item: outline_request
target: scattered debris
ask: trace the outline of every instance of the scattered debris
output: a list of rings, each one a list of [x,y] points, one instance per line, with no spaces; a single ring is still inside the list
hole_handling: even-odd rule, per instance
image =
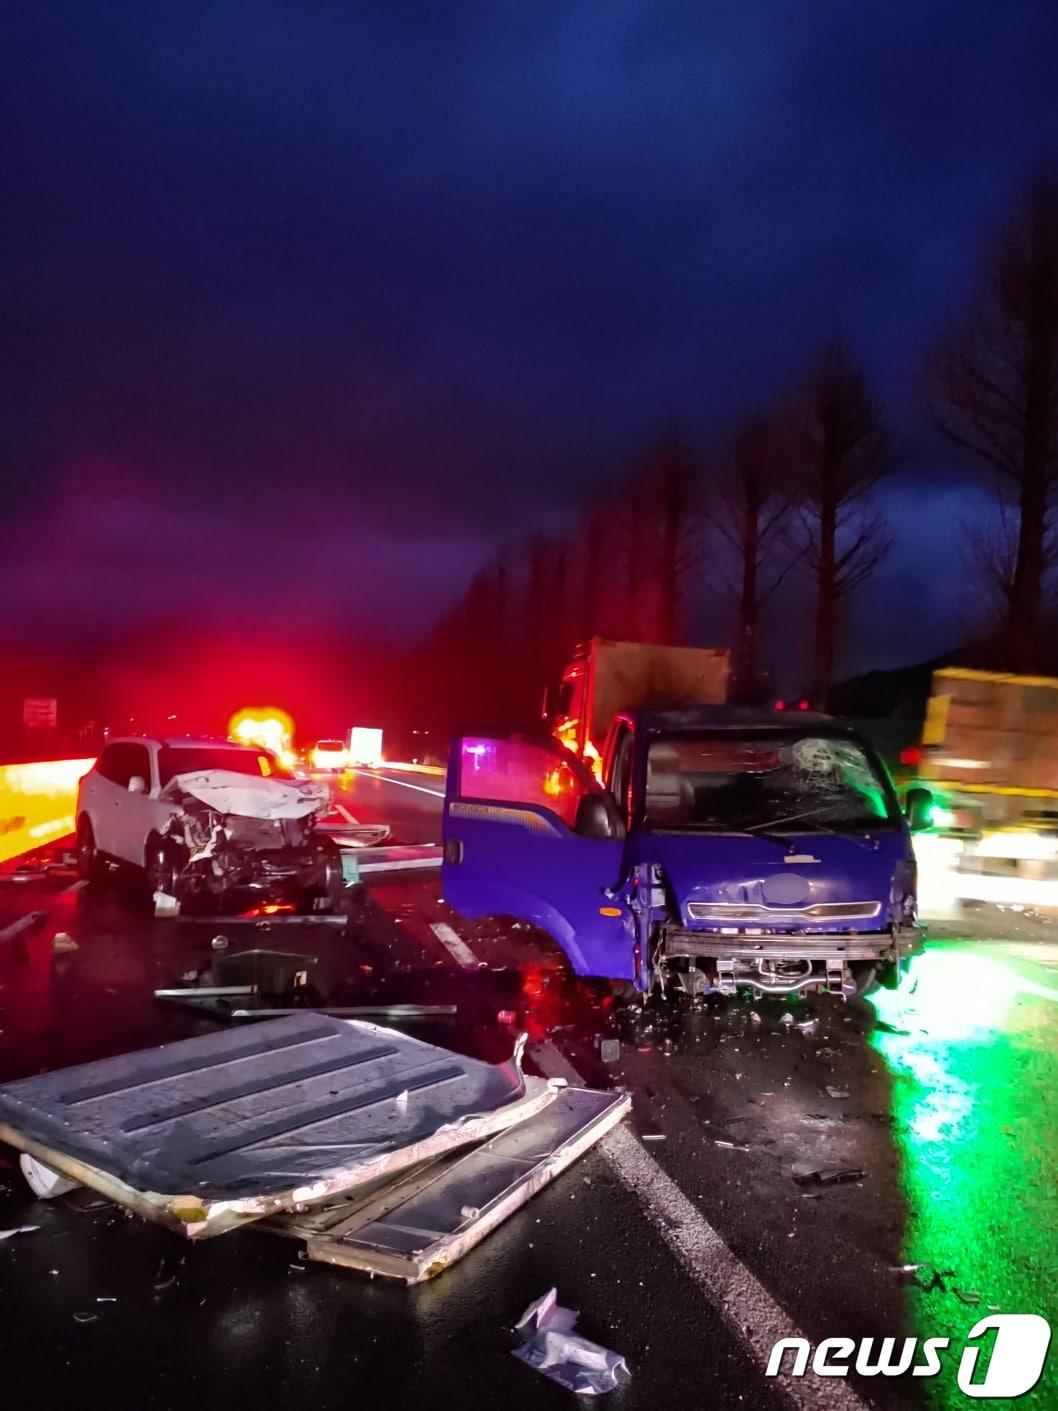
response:
[[[807,1035],[811,1035],[815,1033],[818,1027],[818,1019],[814,1017],[797,1023],[796,1026],[799,1031]]]
[[[793,1181],[800,1185],[828,1185],[855,1182],[864,1179],[866,1174],[862,1168],[839,1166],[816,1167],[808,1163],[795,1163],[791,1172]]]
[[[222,934],[218,934],[213,937],[211,941],[211,946],[214,951],[218,951],[227,949],[229,942],[228,937]]]
[[[848,1091],[828,1084],[825,1088],[826,1093],[831,1099],[842,1100],[848,1099],[850,1095]]]
[[[516,1325],[516,1330],[531,1329],[526,1341],[512,1354],[560,1385],[579,1394],[596,1395],[610,1391],[632,1377],[624,1358],[574,1333],[578,1313],[557,1304],[557,1291],[554,1287],[528,1307]]]
[[[65,954],[79,950],[78,944],[68,932],[58,931],[53,935],[52,948],[53,954]]]
[[[948,1293],[946,1280],[955,1276],[955,1271],[951,1269],[938,1270],[933,1266],[926,1263],[910,1263],[894,1267],[894,1272],[900,1274],[906,1284],[917,1288],[924,1293],[931,1293],[938,1289],[943,1293]]]
[[[664,1134],[656,1133],[645,1133],[640,1135],[643,1141],[663,1141],[667,1139]]]
[[[737,1143],[733,1141],[725,1139],[714,1139],[714,1143],[717,1147],[745,1151],[751,1150],[748,1144]]]
[[[980,1293],[975,1290],[965,1291],[953,1286],[952,1291],[960,1300],[964,1304],[970,1306],[976,1306],[982,1302]]]
[[[755,1011],[750,1011],[748,1016],[751,1022],[755,1024],[759,1024],[762,1022],[760,1014]]]
[[[92,1323],[98,1320],[98,1314],[77,1311],[73,1315],[75,1322],[82,1324]]]
[[[488,1064],[371,1024],[343,1022],[305,1011],[250,1028],[225,1030],[140,1052],[22,1079],[0,1089],[0,1116],[7,1140],[17,1147],[32,1145],[47,1160],[139,1215],[163,1223],[192,1239],[213,1236],[252,1221],[401,1183],[411,1169],[480,1143],[541,1114],[567,1090],[565,1085],[522,1075],[522,1037],[507,1063]],[[617,1120],[628,1108],[627,1094],[587,1094]],[[296,1086],[299,1100],[278,1105],[275,1091]],[[590,1144],[582,1119],[574,1149],[574,1156]],[[490,1212],[482,1233],[504,1217]],[[105,1092],[106,1105],[82,1100]],[[430,1231],[422,1216],[415,1229]],[[542,1182],[526,1187],[525,1200]],[[477,1195],[469,1203],[486,1210]],[[513,1163],[524,1174],[525,1160]]]
[[[599,1053],[602,1062],[606,1064],[616,1063],[620,1060],[621,1052],[621,1045],[619,1040],[615,1038],[603,1038],[599,1044]]]
[[[8,1239],[18,1235],[37,1231],[40,1227],[36,1225],[26,1225],[5,1229],[0,1229],[0,1241]]]
[[[542,1111],[470,1150],[451,1153],[400,1176],[382,1189],[330,1204],[324,1209],[290,1214],[268,1222],[267,1229],[306,1241],[307,1258],[400,1280],[409,1285],[438,1277],[484,1239],[499,1223],[527,1202],[604,1136],[628,1111],[631,1099],[627,1094],[566,1087]]]
[[[19,1158],[19,1167],[27,1183],[38,1199],[47,1199],[59,1197],[76,1189],[79,1183],[63,1176],[37,1160],[27,1153],[20,1153]]]
[[[28,934],[42,926],[47,914],[42,910],[34,910],[8,925],[0,930],[0,943],[23,938]]]
[[[166,893],[156,890],[153,894],[154,915],[158,918],[174,917],[180,913],[180,905],[178,899]]]

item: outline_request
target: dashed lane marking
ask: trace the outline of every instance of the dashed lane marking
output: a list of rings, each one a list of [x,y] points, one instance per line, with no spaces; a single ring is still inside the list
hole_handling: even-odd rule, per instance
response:
[[[358,770],[353,770],[361,777],[399,786],[429,795],[436,798],[444,799],[446,791],[433,789],[401,779],[397,779],[372,772],[364,773]]]
[[[804,1336],[749,1270],[735,1256],[718,1233],[643,1146],[633,1131],[622,1123],[605,1136],[599,1146],[622,1183],[638,1200],[648,1219],[735,1337],[748,1347],[752,1359],[764,1372],[774,1345],[781,1339]],[[846,1383],[835,1380],[794,1379],[784,1373],[775,1378],[772,1385],[796,1411],[867,1411],[866,1405]],[[547,1042],[530,1051],[545,1076],[562,1078],[579,1087],[586,1081],[554,1046]]]

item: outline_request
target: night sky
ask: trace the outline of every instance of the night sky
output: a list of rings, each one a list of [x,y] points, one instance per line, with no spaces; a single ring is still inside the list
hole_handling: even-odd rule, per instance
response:
[[[4,175],[0,419],[2,637],[46,642],[130,631],[174,610],[216,624],[330,622],[397,642],[423,630],[494,548],[535,528],[562,529],[582,496],[671,410],[707,445],[738,415],[787,388],[833,331],[852,337],[898,429],[902,469],[886,495],[898,546],[860,604],[844,667],[899,663],[944,647],[959,633],[967,595],[957,554],[960,523],[982,511],[979,483],[928,438],[915,403],[915,370],[926,342],[964,297],[985,239],[1038,165],[1058,159],[1058,12],[1053,2],[789,3],[546,3],[218,4],[78,2],[23,6],[5,26],[0,94]]]

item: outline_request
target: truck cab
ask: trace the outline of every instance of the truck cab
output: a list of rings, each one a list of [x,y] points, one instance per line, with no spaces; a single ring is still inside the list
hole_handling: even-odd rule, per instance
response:
[[[552,737],[468,735],[453,742],[445,803],[443,887],[446,899],[467,916],[504,916],[530,922],[551,934],[579,974],[606,977],[645,992],[657,986],[690,992],[785,994],[822,990],[850,995],[892,978],[920,942],[916,919],[916,874],[909,829],[885,769],[868,745],[840,721],[803,712],[783,719],[769,712],[707,706],[678,710],[629,709],[614,716],[602,752],[601,781],[584,762]]]

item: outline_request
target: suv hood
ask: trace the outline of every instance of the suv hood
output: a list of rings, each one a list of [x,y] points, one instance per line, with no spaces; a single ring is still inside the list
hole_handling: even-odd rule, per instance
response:
[[[327,784],[316,781],[293,781],[245,774],[229,770],[206,770],[177,775],[161,791],[160,798],[174,803],[189,795],[217,813],[262,820],[299,819],[314,813],[323,814],[329,810],[331,797]]]
[[[811,832],[780,840],[725,834],[685,834],[645,833],[636,838],[633,861],[659,863],[685,925],[720,925],[721,917],[696,917],[687,909],[690,903],[766,908],[777,916],[803,914],[807,908],[836,903],[863,904],[878,903],[877,911],[862,918],[854,929],[878,929],[888,924],[898,867],[913,857],[904,832],[896,829],[848,836]],[[828,921],[825,915],[805,918],[814,927],[848,930],[851,922],[846,918]],[[766,912],[755,923],[768,925]],[[907,882],[902,874],[898,888],[903,891]]]

